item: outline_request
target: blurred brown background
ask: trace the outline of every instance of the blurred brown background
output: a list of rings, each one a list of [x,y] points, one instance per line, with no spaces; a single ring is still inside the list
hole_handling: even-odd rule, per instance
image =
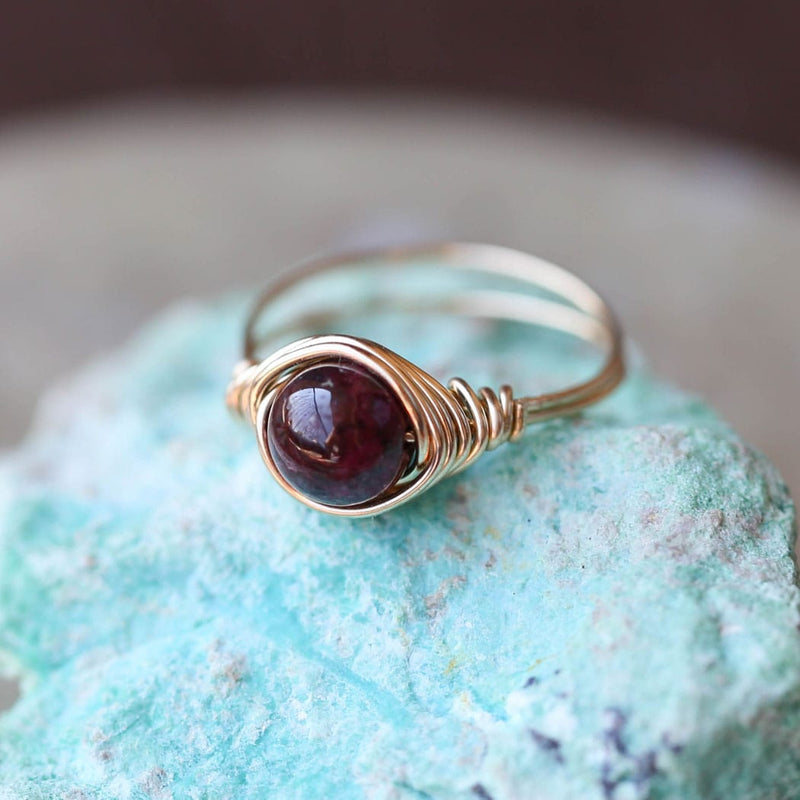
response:
[[[712,0],[615,0],[533,0],[501,3],[476,0],[339,0],[195,0],[6,0],[0,4],[0,112],[5,114],[119,94],[240,89],[247,87],[385,89],[511,99],[522,104],[591,110],[691,129],[759,147],[796,159],[800,152],[800,3],[790,0],[719,2]]]

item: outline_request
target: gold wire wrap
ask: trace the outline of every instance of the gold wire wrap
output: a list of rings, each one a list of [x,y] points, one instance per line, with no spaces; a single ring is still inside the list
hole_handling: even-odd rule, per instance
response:
[[[230,409],[254,425],[261,455],[274,478],[293,496],[312,508],[345,517],[376,515],[407,501],[438,481],[469,466],[484,452],[520,438],[528,423],[574,412],[604,397],[621,381],[624,371],[620,331],[608,307],[592,289],[566,270],[517,251],[492,246],[454,243],[340,257],[316,262],[272,287],[258,302],[246,327],[244,360],[237,366],[225,398]],[[561,391],[532,397],[514,398],[511,386],[503,384],[498,393],[485,386],[476,391],[464,380],[454,377],[446,387],[419,367],[384,346],[363,338],[338,334],[308,336],[287,344],[260,361],[256,355],[260,343],[254,331],[263,311],[288,290],[316,274],[342,266],[370,266],[433,259],[439,264],[503,275],[556,294],[570,305],[520,293],[487,291],[466,292],[434,306],[438,310],[519,321],[564,331],[606,349],[606,362],[594,378]],[[300,372],[316,365],[335,363],[343,358],[361,365],[382,379],[401,401],[413,429],[406,435],[416,454],[406,472],[380,496],[360,505],[334,506],[321,503],[301,494],[283,478],[267,445],[266,424],[273,401],[285,384]],[[420,300],[415,309],[425,308],[425,300]]]

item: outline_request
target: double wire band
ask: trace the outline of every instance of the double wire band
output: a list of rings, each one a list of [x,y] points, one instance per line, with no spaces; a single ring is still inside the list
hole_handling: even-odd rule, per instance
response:
[[[485,451],[520,438],[527,424],[576,412],[608,395],[625,376],[620,330],[610,309],[597,293],[571,272],[530,255],[491,245],[446,243],[327,258],[310,263],[271,286],[259,299],[246,325],[243,360],[236,367],[226,397],[229,408],[254,426],[261,455],[272,475],[291,495],[314,509],[342,516],[371,516],[400,505],[444,478],[470,465]],[[442,298],[415,297],[407,304],[414,313],[441,312],[515,321],[561,331],[595,345],[604,354],[603,362],[595,377],[555,392],[533,396],[514,397],[511,385],[476,390],[459,377],[444,385],[413,363],[377,342],[351,335],[327,333],[300,337],[262,357],[278,339],[293,331],[331,326],[349,314],[341,299],[331,298],[320,279],[336,279],[342,273],[358,273],[376,288],[359,293],[357,308],[404,308],[401,293],[380,278],[390,269],[401,272],[420,264],[437,273],[452,270],[514,285],[514,290],[484,289],[451,290]],[[302,289],[313,293],[298,314],[295,294]]]

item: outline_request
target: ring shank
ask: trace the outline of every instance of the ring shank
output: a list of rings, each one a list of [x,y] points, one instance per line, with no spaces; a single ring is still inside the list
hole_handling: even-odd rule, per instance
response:
[[[511,279],[520,286],[519,290],[471,289],[452,293],[445,300],[422,297],[403,299],[400,292],[381,295],[371,307],[422,313],[426,311],[514,321],[563,332],[590,343],[602,351],[604,360],[598,372],[590,379],[555,392],[518,398],[525,424],[574,412],[601,399],[614,389],[625,375],[621,331],[611,310],[598,293],[578,277],[562,268],[531,255],[500,246],[465,243],[445,243],[366,252],[316,260],[289,274],[271,286],[258,300],[247,322],[244,349],[245,363],[256,363],[261,348],[288,328],[330,324],[349,313],[338,304],[333,308],[324,302],[295,317],[288,326],[274,326],[265,333],[258,333],[266,313],[296,289],[321,276],[357,269],[372,276],[376,270],[417,263]],[[364,310],[367,303],[360,297],[354,309]],[[554,299],[541,297],[543,291]]]

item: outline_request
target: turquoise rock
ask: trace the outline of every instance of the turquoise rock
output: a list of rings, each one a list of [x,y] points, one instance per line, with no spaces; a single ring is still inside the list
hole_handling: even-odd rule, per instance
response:
[[[784,483],[765,459],[745,446],[704,404],[654,379],[638,358],[621,390],[581,416],[541,425],[406,506],[374,519],[350,520],[320,515],[291,499],[271,480],[258,455],[252,431],[228,417],[222,395],[237,352],[244,305],[232,299],[212,306],[184,304],[150,327],[126,348],[49,393],[26,444],[5,460],[0,478],[0,644],[5,672],[22,676],[23,697],[0,720],[0,797],[5,798],[462,798],[466,799],[793,798],[800,796],[800,618],[793,557],[794,512]],[[516,327],[384,318],[363,323],[368,333],[445,378],[458,373],[478,386],[512,379],[518,392],[557,386],[590,368],[590,353],[551,334],[521,335]]]

